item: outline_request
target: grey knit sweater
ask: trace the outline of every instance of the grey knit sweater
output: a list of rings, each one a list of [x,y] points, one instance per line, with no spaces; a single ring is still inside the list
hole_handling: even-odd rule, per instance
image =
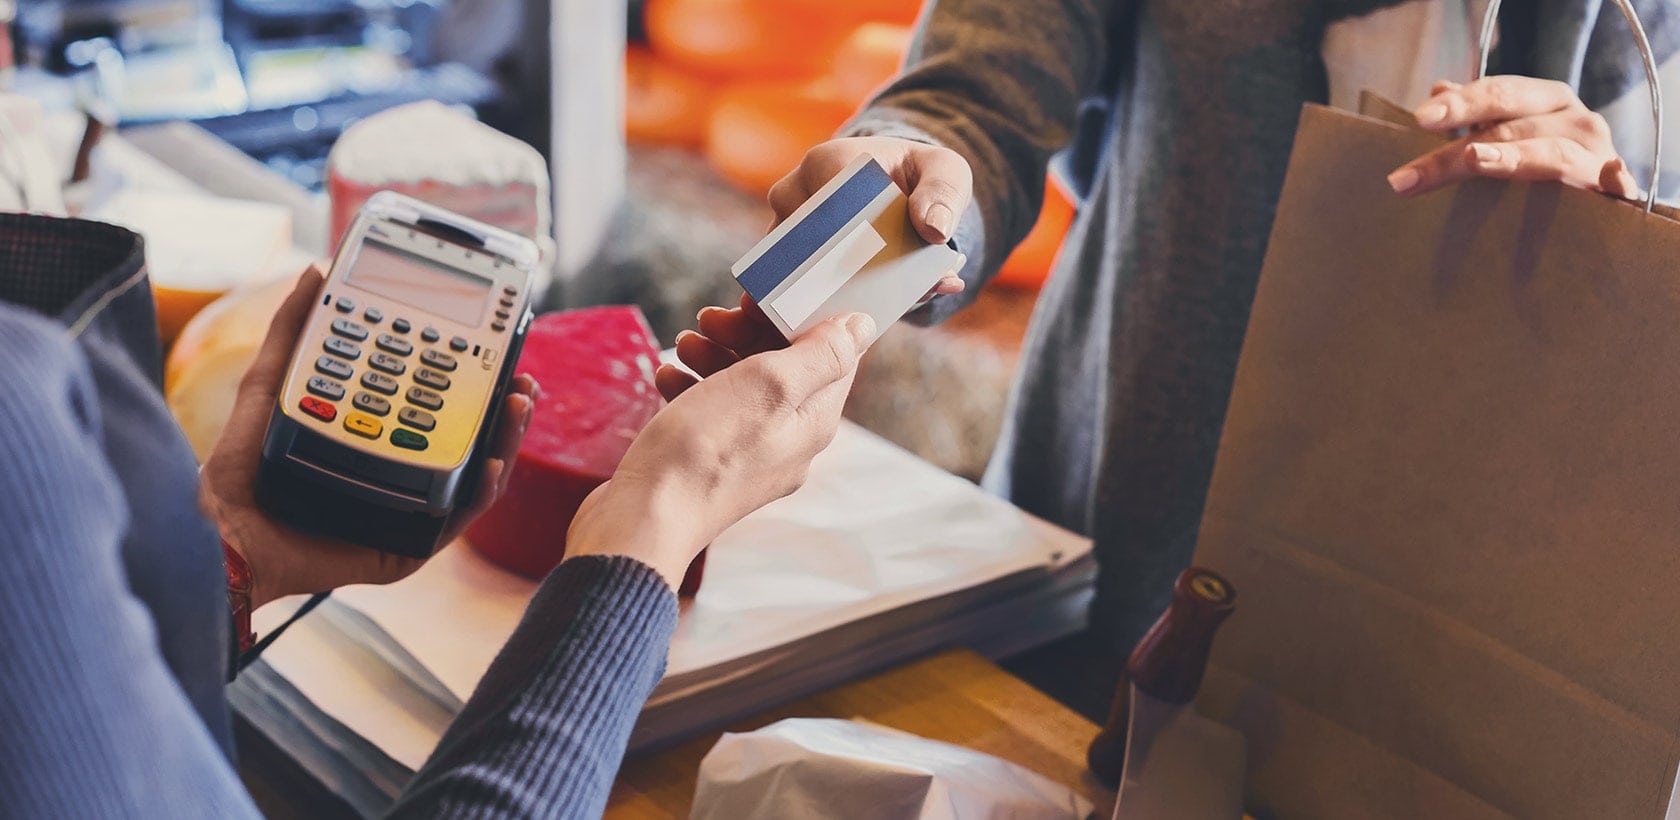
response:
[[[988,486],[1031,512],[1093,536],[1100,571],[1091,627],[1119,651],[1127,651],[1169,600],[1172,581],[1192,552],[1235,368],[1301,105],[1325,100],[1328,83],[1319,50],[1327,24],[1395,3],[1387,0],[939,0],[925,16],[908,69],[847,127],[847,134],[893,134],[945,144],[967,157],[975,173],[975,204],[959,223],[957,240],[970,254],[967,295],[937,299],[921,316],[934,321],[958,309],[996,269],[1033,224],[1052,154],[1084,202],[1033,317],[1001,442],[986,479]],[[1630,38],[1612,5],[1595,0],[1508,2],[1494,71],[1552,77],[1575,83],[1589,106],[1611,102],[1643,79]],[[1660,54],[1674,53],[1673,3],[1651,0],[1637,4]]]

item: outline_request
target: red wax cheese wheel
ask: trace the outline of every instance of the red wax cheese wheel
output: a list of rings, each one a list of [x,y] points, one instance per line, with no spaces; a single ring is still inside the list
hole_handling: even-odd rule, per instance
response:
[[[553,569],[564,555],[566,532],[582,500],[612,475],[636,435],[660,408],[662,400],[653,382],[660,348],[639,308],[614,306],[548,314],[533,321],[515,372],[529,373],[539,381],[542,393],[503,497],[467,530],[468,541],[493,563],[526,576],[539,579]]]

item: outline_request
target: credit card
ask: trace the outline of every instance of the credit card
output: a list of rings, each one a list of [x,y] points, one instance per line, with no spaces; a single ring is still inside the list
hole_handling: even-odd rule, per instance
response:
[[[867,154],[852,161],[732,267],[732,274],[787,339],[792,339],[832,316],[859,311],[874,317],[878,336],[917,304],[944,275],[958,271],[966,260],[953,243],[931,244],[922,240],[910,223],[907,198],[881,165]]]

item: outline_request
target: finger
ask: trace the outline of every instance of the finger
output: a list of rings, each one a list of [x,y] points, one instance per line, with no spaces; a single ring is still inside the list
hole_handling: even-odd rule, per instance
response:
[[[801,182],[799,169],[795,169],[772,186],[766,199],[773,212],[772,229],[790,216],[808,199],[813,190],[808,188]]]
[[[689,369],[702,378],[711,376],[738,362],[739,358],[735,353],[698,333],[685,330],[678,335],[675,346],[678,357]]]
[[[846,147],[844,140],[816,145],[805,153],[799,165],[772,186],[767,199],[774,213],[773,227],[787,218],[862,151],[855,147]]]
[[[511,461],[516,457],[534,414],[534,402],[531,394],[512,392],[504,398],[503,415],[488,453],[493,457]]]
[[[704,308],[696,317],[701,334],[732,351],[740,358],[786,347],[788,342],[751,299],[743,296],[742,307],[729,310],[713,307]]]
[[[766,352],[744,360],[724,373],[722,377],[735,380],[737,389],[743,394],[761,393],[768,403],[798,408],[819,390],[852,376],[862,354],[873,339],[876,328],[873,319],[866,314],[852,313],[826,320],[801,336],[785,349]]]
[[[1616,153],[1608,123],[1600,114],[1584,108],[1576,108],[1552,113],[1513,119],[1476,133],[1469,139],[1482,142],[1511,142],[1546,137],[1560,137],[1578,142],[1590,151],[1605,157],[1614,157]]]
[[[909,209],[914,227],[925,241],[936,244],[947,242],[953,236],[959,216],[967,210],[972,193],[972,172],[967,162],[956,152],[942,148],[926,147],[910,152],[905,159],[907,181],[910,185]]]
[[[282,303],[271,320],[267,333],[252,364],[242,381],[239,389],[241,394],[254,389],[276,395],[297,342],[309,315],[310,310],[324,283],[324,277],[318,267],[311,265],[299,278],[293,290]]]
[[[543,389],[531,375],[516,375],[502,406],[502,423],[496,431],[496,442],[491,443],[491,457],[484,462],[484,475],[479,480],[479,490],[474,495],[474,502],[482,502],[481,512],[488,508],[507,491],[507,483],[514,473],[512,467],[519,459],[519,448],[531,427],[531,420],[536,414],[536,398]],[[490,470],[493,461],[497,469]]]
[[[656,371],[655,378],[656,386],[667,402],[673,401],[685,391],[699,383],[698,378],[670,364],[664,364]]]
[[[520,373],[515,376],[512,382],[510,390],[515,393],[520,393],[531,397],[533,401],[540,400],[544,395],[541,385],[533,376],[527,373]]]
[[[1606,162],[1600,171],[1599,189],[1615,196],[1629,199],[1638,198],[1639,187],[1621,158],[1617,157]]]
[[[1413,112],[1419,124],[1430,130],[1448,130],[1554,112],[1580,105],[1575,93],[1568,84],[1557,81],[1510,75],[1503,75],[1481,79],[1456,88],[1444,89],[1434,94]]]
[[[945,275],[936,284],[932,290],[933,295],[954,295],[963,292],[967,283],[954,273]]]
[[[1464,157],[1469,144],[1467,139],[1455,141],[1415,159],[1390,173],[1387,180],[1395,193],[1405,196],[1419,195],[1474,176]]]
[[[460,523],[458,528],[452,524],[449,540],[453,539],[465,525],[480,516],[492,506],[505,488],[506,474],[510,472],[507,468],[507,463],[501,459],[492,457],[485,460],[478,486],[471,502],[453,520]]]
[[[1550,137],[1504,143],[1474,143],[1464,151],[1464,160],[1475,174],[1489,177],[1525,181],[1560,181],[1575,187],[1597,191],[1604,160],[1572,140]]]

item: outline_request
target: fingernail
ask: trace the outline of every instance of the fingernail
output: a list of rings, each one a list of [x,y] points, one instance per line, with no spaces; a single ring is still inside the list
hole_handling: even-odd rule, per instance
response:
[[[852,337],[860,354],[873,341],[876,330],[876,324],[872,317],[863,313],[855,313],[845,321],[845,326]]]
[[[953,230],[954,216],[950,208],[942,203],[934,202],[927,210],[924,216],[924,222],[938,234],[943,241],[949,239]]]
[[[1447,115],[1447,107],[1440,103],[1428,103],[1419,108],[1414,114],[1420,125],[1427,126],[1436,124],[1444,120]]]
[[[1390,174],[1387,179],[1393,190],[1399,194],[1403,194],[1417,186],[1421,180],[1421,176],[1417,170],[1408,167],[1399,169]]]
[[[1477,162],[1483,164],[1491,164],[1499,162],[1502,156],[1502,150],[1495,146],[1485,143],[1473,143],[1472,150]]]

